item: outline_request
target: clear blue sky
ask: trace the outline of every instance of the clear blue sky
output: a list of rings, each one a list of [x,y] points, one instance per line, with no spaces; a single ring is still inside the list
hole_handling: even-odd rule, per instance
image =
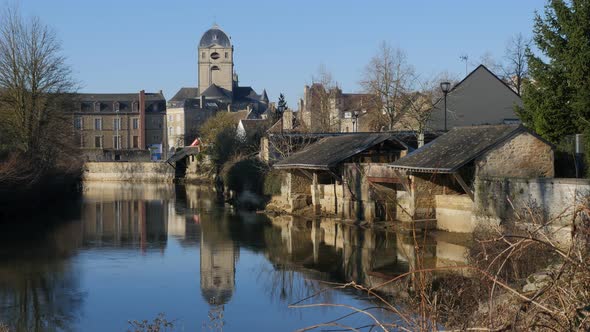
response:
[[[304,85],[309,82],[322,62],[345,91],[359,91],[358,82],[363,68],[376,51],[380,42],[385,41],[406,51],[409,59],[419,73],[426,76],[445,71],[464,77],[465,68],[458,56],[466,53],[473,63],[487,51],[499,59],[503,54],[507,40],[516,33],[531,36],[534,10],[542,10],[545,0],[443,1],[337,0],[263,1],[177,0],[19,0],[24,15],[36,15],[56,30],[63,44],[64,52],[82,86],[81,92],[126,92],[163,90],[166,97],[171,98],[181,86],[197,86],[196,48],[201,36],[215,21],[231,36],[235,49],[235,62],[241,85],[250,85],[260,94],[265,87],[272,102],[276,100],[280,92],[284,92],[290,106],[295,107]]]

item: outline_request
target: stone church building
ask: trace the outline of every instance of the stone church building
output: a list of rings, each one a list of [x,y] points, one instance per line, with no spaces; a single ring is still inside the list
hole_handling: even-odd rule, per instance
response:
[[[173,148],[189,145],[198,135],[199,127],[210,117],[219,111],[235,112],[244,110],[248,110],[248,118],[262,118],[269,107],[269,100],[265,90],[259,95],[252,87],[239,85],[238,76],[234,69],[234,47],[229,36],[217,25],[213,26],[203,34],[198,45],[198,87],[183,87],[168,101],[167,114],[167,125],[168,147]]]

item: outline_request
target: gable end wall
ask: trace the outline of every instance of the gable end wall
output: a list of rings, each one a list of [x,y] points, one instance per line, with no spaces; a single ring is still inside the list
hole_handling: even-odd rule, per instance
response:
[[[476,172],[477,176],[509,177],[530,178],[546,177],[549,178],[554,177],[554,154],[551,146],[536,137],[528,132],[524,132],[512,138],[478,158],[476,161]]]

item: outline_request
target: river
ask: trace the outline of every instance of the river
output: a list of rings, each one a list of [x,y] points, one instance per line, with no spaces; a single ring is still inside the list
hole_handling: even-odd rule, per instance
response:
[[[351,312],[350,308],[326,306],[306,308],[288,308],[292,304],[334,284],[352,281],[372,287],[410,269],[415,262],[415,246],[409,234],[364,228],[327,219],[314,221],[239,212],[216,202],[214,193],[205,187],[189,185],[111,183],[85,183],[83,198],[58,215],[37,210],[35,223],[23,220],[22,224],[1,225],[0,250],[0,320],[16,331],[126,331],[131,328],[130,320],[152,320],[161,313],[174,322],[174,331],[289,331],[333,320]],[[464,236],[432,233],[423,239],[424,262],[433,266],[460,264],[466,249]],[[361,292],[347,288],[325,291],[298,304],[328,303],[363,308],[375,306],[375,301]],[[343,325],[356,327],[372,323],[366,315],[356,314],[339,321]],[[371,309],[372,314],[385,321],[397,321],[396,316],[385,310]],[[403,291],[385,286],[380,289],[385,296],[403,296]],[[52,226],[36,227],[44,222]]]

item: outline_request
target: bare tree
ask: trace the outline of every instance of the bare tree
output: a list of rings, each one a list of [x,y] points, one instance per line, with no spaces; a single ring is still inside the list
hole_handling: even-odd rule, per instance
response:
[[[365,92],[377,96],[378,108],[382,110],[385,125],[389,130],[393,129],[396,122],[406,101],[404,100],[407,94],[411,92],[413,86],[416,78],[414,68],[407,61],[407,57],[404,51],[400,49],[394,49],[385,42],[381,42],[377,54],[372,58],[365,68],[363,77],[360,83]]]
[[[442,97],[442,92],[440,88],[440,82],[446,81],[451,82],[458,82],[455,76],[445,72],[436,75],[428,79],[416,79],[417,90],[411,93],[405,94],[402,98],[403,103],[400,111],[400,115],[395,125],[394,129],[408,131],[412,132],[416,137],[420,147],[424,142],[424,136],[427,131],[432,129],[431,124],[432,117],[435,103]]]
[[[63,155],[75,155],[72,118],[65,113],[73,108],[73,95],[76,85],[71,76],[71,71],[61,53],[61,45],[54,32],[37,18],[33,18],[29,21],[23,20],[17,7],[6,7],[0,18],[0,119],[5,127],[12,129],[12,149],[23,152],[34,160],[41,161],[40,165],[51,165]]]
[[[520,33],[511,38],[507,44],[504,58],[506,62],[503,67],[504,75],[509,85],[520,95],[522,90],[522,81],[528,77],[528,67],[526,55],[526,51],[530,48],[531,40],[525,37]]]

